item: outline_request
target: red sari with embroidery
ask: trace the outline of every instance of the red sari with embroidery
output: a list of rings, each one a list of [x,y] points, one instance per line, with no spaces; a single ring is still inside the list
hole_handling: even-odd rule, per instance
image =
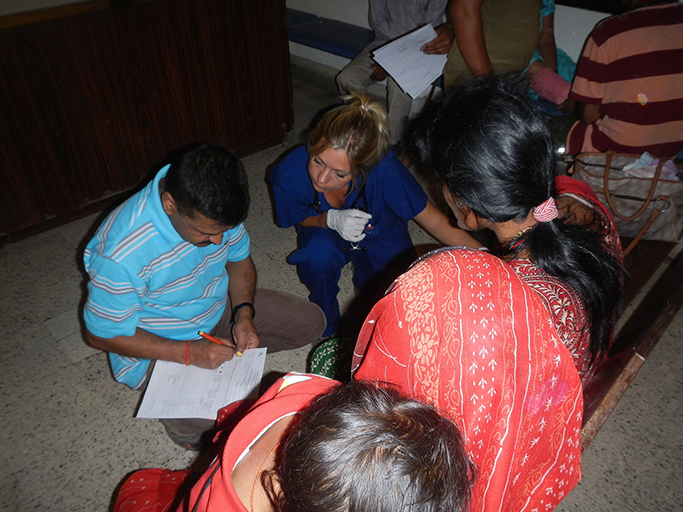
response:
[[[468,249],[447,249],[430,254],[397,279],[393,287],[373,309],[365,321],[354,352],[354,379],[391,382],[411,396],[435,405],[454,420],[462,432],[471,460],[475,463],[478,473],[473,492],[472,511],[548,511],[555,507],[580,479],[580,434],[582,415],[581,383],[569,352],[560,340],[551,318],[537,295],[500,259],[487,253]]]
[[[534,261],[526,259],[517,259],[507,262],[524,282],[538,294],[552,317],[561,339],[572,355],[576,367],[583,383],[589,380],[595,373],[604,354],[596,354],[594,359],[590,348],[591,334],[584,303],[575,289],[558,278],[550,275],[536,265]],[[557,196],[568,195],[588,206],[595,212],[600,227],[599,236],[609,254],[622,263],[623,257],[618,233],[611,216],[600,202],[592,188],[586,183],[567,176],[557,176],[556,180]]]

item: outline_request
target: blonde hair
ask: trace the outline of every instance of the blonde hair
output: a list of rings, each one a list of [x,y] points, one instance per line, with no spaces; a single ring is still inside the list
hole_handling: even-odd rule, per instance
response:
[[[315,128],[307,136],[307,147],[310,154],[316,156],[328,149],[342,150],[346,152],[350,166],[355,178],[358,173],[362,176],[361,183],[366,179],[368,173],[386,154],[388,150],[388,123],[386,110],[376,101],[364,94],[355,91],[351,94],[343,97],[345,104],[336,107],[325,113]]]

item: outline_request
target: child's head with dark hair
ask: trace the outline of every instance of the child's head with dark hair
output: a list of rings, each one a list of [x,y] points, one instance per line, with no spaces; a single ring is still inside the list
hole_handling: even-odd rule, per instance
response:
[[[318,398],[300,414],[296,425],[285,439],[281,453],[281,460],[271,476],[280,492],[275,492],[276,509],[280,511],[373,512],[417,511],[434,512],[438,511],[459,512],[467,509],[471,491],[474,469],[464,450],[462,438],[457,426],[431,406],[403,396],[395,390],[368,383],[352,381]]]

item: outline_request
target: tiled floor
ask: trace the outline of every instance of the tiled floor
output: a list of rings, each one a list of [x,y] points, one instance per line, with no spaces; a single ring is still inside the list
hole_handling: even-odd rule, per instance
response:
[[[171,444],[158,421],[132,418],[139,396],[111,379],[105,355],[86,346],[81,337],[80,309],[84,298],[84,275],[80,259],[84,243],[100,220],[95,215],[26,240],[5,246],[0,252],[0,323],[3,349],[0,358],[0,419],[4,440],[0,449],[0,511],[52,510],[57,511],[107,511],[113,491],[129,471],[146,467],[186,468],[196,456]],[[584,479],[557,510],[630,511],[683,510],[683,417],[681,401],[683,394],[683,316],[679,314],[584,457]],[[319,109],[336,101],[332,79],[294,66],[296,126],[283,144],[244,159],[251,181],[253,204],[246,224],[252,239],[252,250],[259,273],[259,286],[282,289],[305,297],[305,290],[285,258],[295,247],[295,232],[277,228],[272,221],[272,210],[265,180],[267,167],[288,148],[302,140],[301,132]],[[295,352],[269,356],[267,371],[304,370],[308,347]],[[348,273],[344,274],[341,298],[345,303],[353,296]],[[428,242],[429,238],[412,227],[416,242]]]

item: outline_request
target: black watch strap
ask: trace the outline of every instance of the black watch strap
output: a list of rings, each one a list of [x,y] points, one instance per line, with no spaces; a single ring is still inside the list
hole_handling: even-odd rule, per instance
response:
[[[255,314],[255,310],[254,305],[250,302],[242,302],[232,308],[231,319],[229,323],[234,324],[236,315],[239,310],[245,307],[250,307],[252,311],[252,319],[254,318]]]

